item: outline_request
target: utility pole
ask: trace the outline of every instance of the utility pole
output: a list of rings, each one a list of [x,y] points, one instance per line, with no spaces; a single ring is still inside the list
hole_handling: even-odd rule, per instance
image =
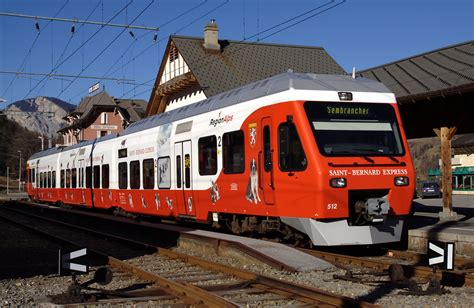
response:
[[[44,151],[44,137],[40,135],[40,136],[37,137],[40,139],[41,139],[41,150]]]
[[[19,152],[20,156],[19,154],[19,172],[18,187],[18,192],[20,192],[21,188],[21,156],[22,152],[20,151],[16,151]]]

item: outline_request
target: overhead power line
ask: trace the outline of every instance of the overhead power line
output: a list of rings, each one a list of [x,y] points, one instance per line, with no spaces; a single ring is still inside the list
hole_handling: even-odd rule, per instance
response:
[[[88,24],[100,26],[118,27],[123,28],[136,29],[152,31],[158,31],[159,29],[158,27],[138,26],[129,25],[125,24],[118,24],[106,22],[102,22],[83,20],[77,19],[61,18],[53,17],[37,16],[21,14],[13,13],[8,13],[0,12],[0,16],[23,18],[39,20],[57,21],[62,22],[82,24]]]
[[[133,79],[129,79],[112,77],[94,76],[86,76],[76,75],[64,74],[42,73],[27,72],[9,71],[4,71],[0,70],[0,74],[10,74],[21,75],[36,76],[57,77],[81,78],[84,79],[99,79],[106,80],[121,81],[125,81],[129,82],[132,81],[136,81]]]
[[[95,32],[84,42],[70,54],[64,59],[59,63],[56,64],[54,68],[52,68],[50,72],[52,73],[54,72],[67,61],[81,49],[105,27],[101,27]],[[128,6],[132,4],[134,0],[132,0],[129,2],[121,9],[110,18],[107,22],[108,23],[114,19],[128,7]],[[45,80],[47,79],[47,77],[43,77],[43,79],[36,84],[24,97],[25,100],[30,94],[34,90]]]
[[[86,67],[82,69],[78,76],[81,76],[83,72],[91,66],[108,48],[127,30],[123,29],[118,35],[116,35],[114,39],[107,44],[99,53],[94,59],[90,61]],[[156,0],[152,0],[132,21],[129,23],[131,24],[137,20],[154,2]],[[75,77],[59,94],[58,97],[60,97],[75,81],[79,77]]]

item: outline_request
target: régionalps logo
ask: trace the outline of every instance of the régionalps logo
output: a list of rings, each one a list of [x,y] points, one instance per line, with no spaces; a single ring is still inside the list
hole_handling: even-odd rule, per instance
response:
[[[223,123],[227,123],[233,120],[233,115],[228,115],[222,116],[222,112],[219,112],[219,114],[217,118],[215,119],[211,119],[209,125],[215,127]]]

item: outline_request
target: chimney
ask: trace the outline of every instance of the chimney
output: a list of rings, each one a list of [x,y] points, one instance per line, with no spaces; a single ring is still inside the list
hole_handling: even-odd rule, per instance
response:
[[[204,31],[204,42],[203,47],[208,51],[220,51],[220,46],[218,42],[218,27],[214,19],[211,19],[209,23],[205,26]]]

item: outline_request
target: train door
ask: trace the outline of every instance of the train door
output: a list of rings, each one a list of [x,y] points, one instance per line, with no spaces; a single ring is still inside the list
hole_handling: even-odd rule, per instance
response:
[[[183,213],[190,216],[195,216],[195,204],[193,199],[192,174],[192,170],[191,141],[186,141],[182,142],[175,143],[175,156],[176,170],[175,168],[176,176],[176,188],[178,192],[177,203],[178,209],[182,209],[184,207]]]
[[[267,117],[262,118],[262,126],[261,124],[262,132],[262,148],[260,152],[259,159],[259,171],[261,179],[260,182],[260,187],[263,191],[264,200],[266,204],[274,204],[275,202],[274,189],[275,191],[274,180],[274,161],[273,152],[274,147],[273,145],[275,141],[272,138],[272,125],[271,118]]]

